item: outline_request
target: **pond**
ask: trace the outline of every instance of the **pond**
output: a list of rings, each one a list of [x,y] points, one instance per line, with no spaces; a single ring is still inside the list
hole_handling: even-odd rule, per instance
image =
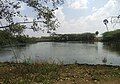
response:
[[[26,60],[27,59],[28,59],[34,62],[48,61],[53,62],[53,61],[58,63],[61,62],[65,64],[79,63],[82,64],[99,64],[116,65],[120,65],[120,45],[114,46],[116,45],[107,45],[100,42],[93,43],[89,43],[71,42],[38,42],[40,43],[26,45],[26,46],[17,47],[13,47],[13,49],[9,48],[3,48],[0,52],[0,61],[2,62],[11,61],[15,61],[14,53],[15,54],[17,58],[17,60],[21,61],[21,62]],[[113,46],[115,47],[112,47]],[[13,51],[14,49],[14,52]]]

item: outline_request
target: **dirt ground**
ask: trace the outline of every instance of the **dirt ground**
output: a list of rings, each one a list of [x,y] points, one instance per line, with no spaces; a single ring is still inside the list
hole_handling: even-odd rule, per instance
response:
[[[120,67],[116,66],[97,65],[89,65],[73,64],[65,65],[47,64],[26,64],[8,63],[0,63],[0,84],[120,84]]]
[[[120,84],[120,67],[107,66],[103,65],[104,66],[100,65],[96,65],[94,66],[88,65],[68,65],[61,67],[60,74],[60,79],[54,83],[57,84]]]

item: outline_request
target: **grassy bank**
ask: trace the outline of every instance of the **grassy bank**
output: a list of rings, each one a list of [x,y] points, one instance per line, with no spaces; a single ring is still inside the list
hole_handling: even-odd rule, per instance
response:
[[[50,64],[46,63],[36,64],[38,63],[33,64],[19,63],[0,63],[0,84],[119,84],[120,80],[120,67],[111,66],[99,65],[80,65],[78,64],[64,65]]]

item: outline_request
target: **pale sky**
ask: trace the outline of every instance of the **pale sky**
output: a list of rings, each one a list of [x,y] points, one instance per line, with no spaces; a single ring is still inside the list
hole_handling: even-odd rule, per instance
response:
[[[59,33],[78,33],[87,32],[91,32],[100,31],[98,32],[102,33],[106,31],[106,28],[104,24],[103,25],[103,21],[104,19],[110,17],[108,16],[112,16],[116,15],[115,16],[120,14],[120,0],[66,0],[69,2],[65,4],[66,5],[60,7],[58,11],[56,11],[56,15],[59,19],[60,23],[61,21],[61,27],[56,31]],[[120,28],[120,26],[118,23],[115,28],[113,28],[111,24],[109,24],[109,30],[114,30],[112,29],[119,28]]]
[[[55,14],[59,21],[61,23],[59,28],[57,29],[56,33],[77,33],[92,32],[99,31],[100,35],[101,34],[106,31],[106,28],[104,24],[103,25],[103,20],[111,16],[116,16],[120,15],[120,0],[66,0],[64,4],[60,6],[59,5],[59,9],[55,11]],[[22,8],[20,9],[23,13],[27,13],[29,19],[31,20],[33,15],[36,13],[33,14],[33,10],[32,10],[29,8],[23,3],[22,4]],[[37,32],[34,32],[30,30],[26,30],[25,33],[30,35],[31,36],[36,36],[38,37],[42,35],[46,35],[46,33],[42,33],[41,31]],[[114,24],[110,24],[110,21],[108,25],[109,29],[109,30],[120,29],[120,24],[117,24],[113,29],[112,25]]]

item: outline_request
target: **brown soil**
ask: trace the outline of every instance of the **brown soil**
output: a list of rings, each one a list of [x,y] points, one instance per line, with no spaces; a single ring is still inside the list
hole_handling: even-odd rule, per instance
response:
[[[120,67],[116,66],[96,65],[82,65],[78,64],[64,65],[46,64],[25,64],[7,63],[0,63],[0,84],[34,84],[120,84]]]

